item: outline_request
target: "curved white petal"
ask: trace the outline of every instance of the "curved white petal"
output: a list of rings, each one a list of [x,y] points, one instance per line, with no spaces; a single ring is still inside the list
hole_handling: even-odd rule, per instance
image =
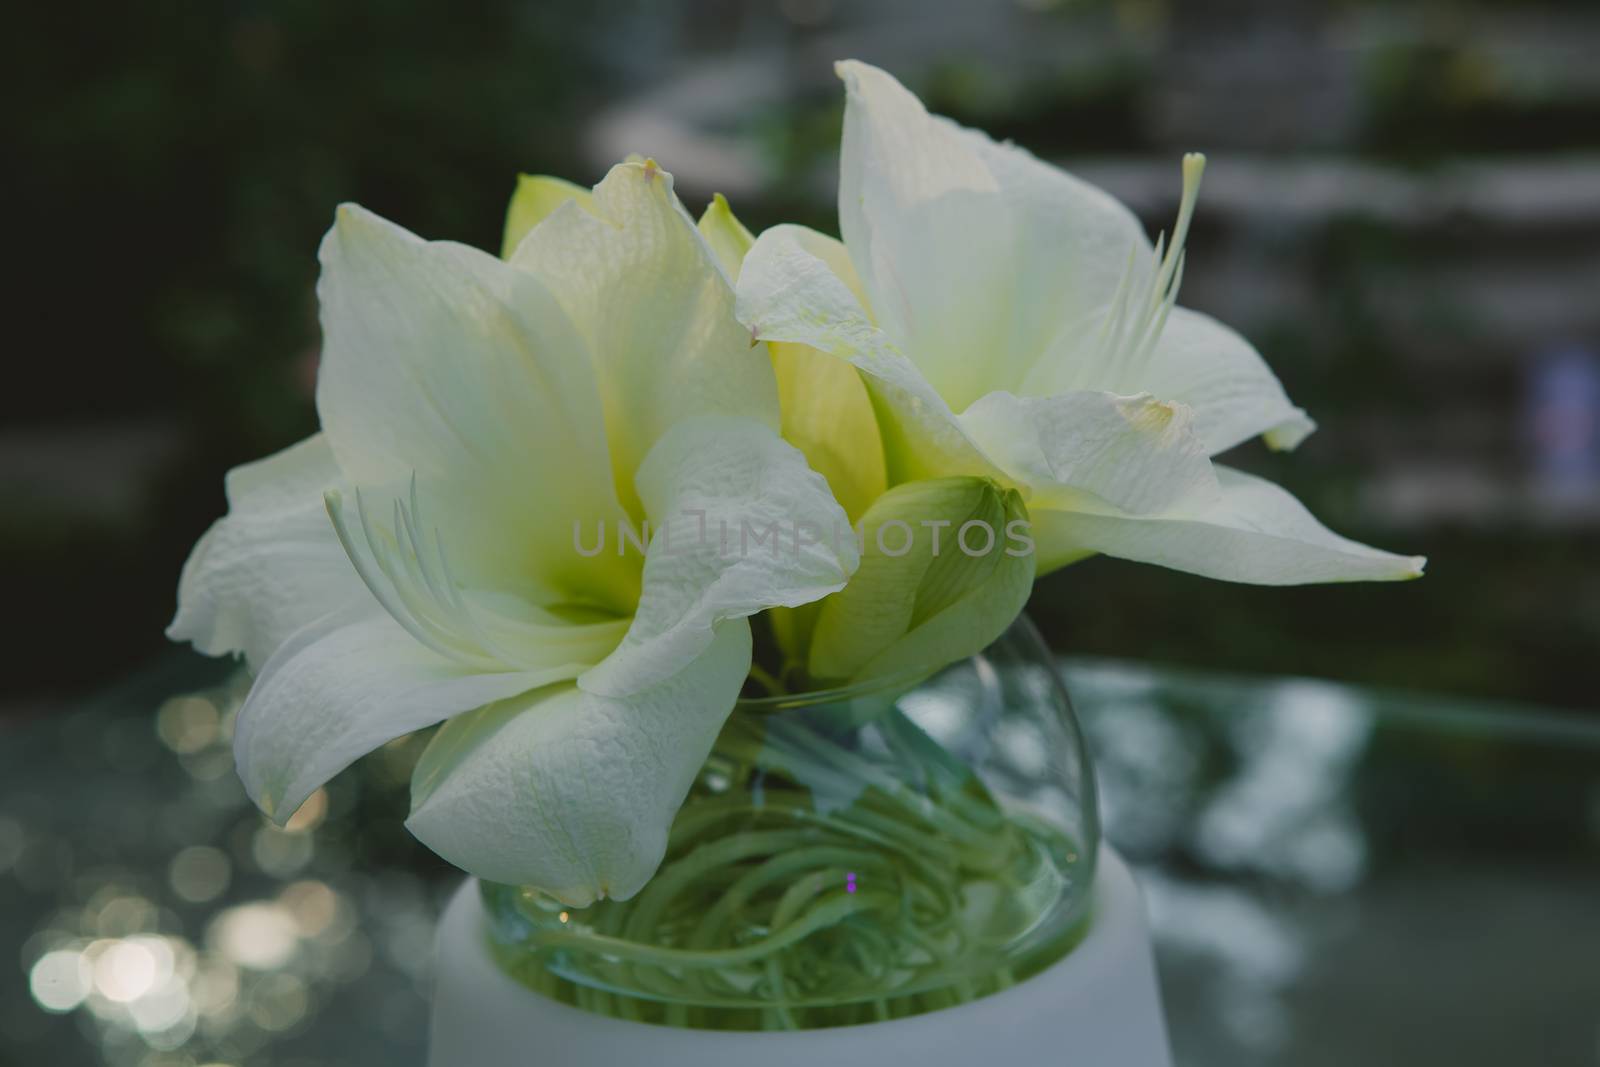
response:
[[[725,620],[747,617],[769,607],[806,605],[844,587],[860,560],[856,540],[845,513],[833,497],[824,478],[808,467],[802,454],[759,421],[723,416],[707,416],[677,424],[659,440],[637,473],[638,490],[653,530],[644,569],[643,588],[634,622],[616,652],[578,680],[590,692],[619,696],[657,684],[679,670],[712,643],[714,629]]]
[[[1213,578],[1257,584],[1286,585],[1320,582],[1409,579],[1421,576],[1425,558],[1397,556],[1344,538],[1326,529],[1289,493],[1268,481],[1219,465],[1214,465],[1221,493],[1208,504],[1153,515],[1137,516],[1085,510],[1033,512],[1034,530],[1042,561],[1061,562],[1093,552],[1165,566]]]
[[[1136,384],[1164,399],[1188,404],[1195,412],[1195,430],[1213,456],[1256,435],[1264,435],[1273,449],[1293,449],[1316,428],[1304,410],[1292,404],[1275,375],[1250,343],[1233,330],[1209,316],[1177,306],[1171,312],[1147,368]]]
[[[1204,446],[1191,430],[1193,416],[1187,407],[1158,401],[1146,394],[1124,398],[1110,393],[1081,391],[1046,397],[1017,397],[1005,392],[987,394],[959,417],[968,434],[1018,482],[1033,491],[1030,506],[1048,506],[1059,490],[1090,493],[1124,512],[1141,514],[1165,510],[1194,497],[1208,498],[1216,494],[1216,481]]]
[[[540,887],[570,906],[584,906],[600,898],[626,899],[638,891],[655,871],[664,854],[669,826],[735,701],[750,665],[751,641],[748,622],[734,618],[719,625],[711,645],[673,678],[625,698],[608,698],[570,686],[551,687],[450,721],[437,735],[416,768],[412,786],[413,806],[407,825],[423,843],[462,869],[491,881]]]
[[[834,242],[804,227],[785,225],[764,231],[745,258],[739,281],[737,315],[758,340],[803,344],[851,363],[866,376],[878,416],[889,482],[901,482],[943,475],[999,476],[1000,472],[983,455],[963,431],[946,401],[876,325],[849,285],[824,259]]]
[[[751,339],[733,318],[733,290],[715,255],[673,193],[671,176],[649,162],[616,165],[594,190],[589,212],[569,203],[557,209],[520,244],[511,262],[555,294],[592,351],[618,497],[640,519],[632,476],[652,446],[669,427],[686,418],[706,414],[742,415],[779,427],[776,385],[764,353],[751,351]]]
[[[1274,449],[1292,449],[1316,428],[1305,412],[1291,403],[1275,375],[1249,342],[1233,330],[1209,316],[1183,307],[1172,307],[1146,362],[1129,374],[1077,358],[1084,353],[1073,349],[1049,354],[1036,365],[1023,386],[1029,393],[1046,394],[1077,388],[1148,391],[1162,400],[1183,403],[1194,410],[1194,430],[1212,456],[1261,434]],[[1068,338],[1069,347],[1081,344],[1081,338]]]
[[[271,456],[231,470],[225,483],[230,513],[215,523],[194,547],[180,575],[177,613],[166,633],[174,640],[187,640],[207,656],[241,652],[256,670],[289,635],[308,622],[366,600],[367,594],[337,541],[323,504],[323,493],[340,484],[341,474],[322,435],[317,434]]]
[[[808,670],[813,678],[825,681],[860,680],[919,668],[932,670],[977,652],[996,638],[1020,613],[1032,586],[1035,567],[1030,547],[1015,539],[1013,522],[1027,519],[1018,494],[982,479],[961,477],[923,480],[894,487],[880,497],[860,521],[866,548],[858,571],[844,590],[822,602],[810,637]]]
[[[1162,296],[1150,286],[1157,266],[1139,220],[1111,196],[1022,150],[926,113],[920,102],[884,71],[850,61],[838,65],[848,92],[841,176],[840,217],[845,239],[884,326],[957,411],[994,388],[1041,396],[1070,390],[1147,391],[1162,400],[1186,403],[1196,412],[1196,432],[1214,454],[1257,434],[1266,434],[1272,447],[1291,448],[1314,427],[1303,411],[1290,404],[1274,376],[1247,342],[1201,313],[1173,307],[1150,358],[1107,360],[1101,330],[1124,282],[1134,305]]]
[[[597,573],[597,562],[574,575],[573,521],[591,524],[621,515],[610,476],[600,401],[586,345],[540,281],[480,251],[447,242],[427,242],[357,207],[346,205],[323,244],[320,284],[324,345],[316,399],[325,435],[349,481],[364,488],[403,484],[417,478],[466,583],[514,591],[539,601],[603,600],[624,611],[636,593],[637,573]]]
[[[949,404],[958,411],[994,388],[1019,389],[1024,374],[1067,323],[1088,321],[1111,304],[1131,254],[1146,258],[1150,246],[1137,219],[1114,198],[1017,148],[927,113],[920,102],[885,71],[849,60],[836,66],[847,90],[839,200],[842,233],[882,327],[920,367]]]
[[[248,794],[269,817],[285,822],[311,793],[359,757],[393,739],[449,717],[576,674],[584,665],[575,663],[535,672],[478,673],[423,647],[387,615],[370,608],[328,616],[299,629],[262,667],[238,716],[234,738],[235,760]]]

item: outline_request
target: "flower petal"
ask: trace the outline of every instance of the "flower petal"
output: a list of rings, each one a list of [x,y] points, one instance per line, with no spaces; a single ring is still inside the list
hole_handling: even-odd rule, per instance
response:
[[[1194,410],[1194,431],[1213,456],[1260,434],[1274,449],[1292,449],[1315,429],[1315,423],[1289,400],[1276,376],[1246,339],[1211,317],[1183,307],[1172,307],[1147,362],[1130,376],[1119,376],[1110,369],[1086,366],[1077,351],[1048,355],[1037,364],[1023,387],[1030,393],[1047,394],[1075,388],[1147,390],[1161,400],[1183,403]]]
[[[642,518],[632,477],[653,445],[667,429],[683,419],[702,414],[743,415],[779,427],[776,386],[768,362],[752,351],[749,337],[733,318],[733,290],[715,256],[673,193],[671,176],[649,161],[616,165],[593,192],[592,214],[567,204],[548,217],[517,249],[512,262],[554,292],[592,351],[617,493],[636,520]]]
[[[395,738],[455,715],[578,673],[583,664],[572,664],[534,672],[478,673],[427,650],[375,606],[331,615],[301,628],[273,654],[259,672],[235,725],[234,746],[238,771],[249,795],[269,817],[286,821],[311,793],[359,757]]]
[[[1035,396],[1096,388],[1124,394],[1144,391],[1194,408],[1196,432],[1214,454],[1261,432],[1273,447],[1291,448],[1313,428],[1248,343],[1205,315],[1173,307],[1152,357],[1127,381],[1120,367],[1097,365],[1095,340],[1125,280],[1132,293],[1145,292],[1156,264],[1138,219],[1111,196],[1018,148],[927,114],[921,103],[885,72],[850,61],[838,65],[848,91],[840,196],[841,227],[881,321],[956,411],[996,388]]]
[[[875,325],[846,280],[825,259],[838,244],[801,226],[782,225],[763,232],[745,259],[738,288],[738,317],[758,340],[803,344],[848,362],[865,374],[881,434],[888,481],[895,483],[945,475],[1001,476],[963,431],[950,408],[914,364],[905,358]]]
[[[613,651],[626,631],[631,614],[586,603],[535,604],[507,590],[461,587],[455,578],[451,547],[444,542],[414,482],[407,493],[355,491],[354,509],[337,493],[326,494],[327,510],[346,555],[375,600],[423,646],[479,672],[539,671],[565,664],[595,665]],[[579,553],[574,542],[574,571],[586,565],[603,574],[607,560]]]
[[[230,512],[212,526],[192,550],[180,576],[177,613],[167,632],[170,639],[191,641],[199,651],[210,656],[242,652],[253,669],[258,669],[287,637],[306,623],[366,599],[367,594],[338,543],[322,502],[324,492],[338,485],[342,477],[324,438],[318,433],[272,456],[232,469],[225,480]]]
[[[869,391],[854,365],[804,345],[774,342],[769,347],[779,390],[782,436],[802,451],[811,467],[823,476],[848,517],[857,519],[888,486],[884,447]]]
[[[501,257],[509,260],[524,236],[566,201],[573,201],[586,210],[591,208],[591,194],[589,190],[560,178],[549,176],[519,174],[517,186],[509,203],[503,237]]]
[[[921,103],[886,72],[853,60],[836,65],[847,91],[839,200],[842,233],[882,327],[922,370],[952,408],[960,410],[996,387],[1019,391],[1024,374],[1067,323],[1090,320],[1111,304],[1132,252],[1145,259],[1150,246],[1136,217],[1112,197],[1018,148],[928,114]]]
[[[849,522],[822,477],[808,467],[802,454],[762,423],[742,418],[707,416],[677,424],[660,439],[638,472],[638,488],[654,530],[644,568],[643,590],[632,626],[614,654],[578,680],[581,687],[596,693],[619,696],[660,683],[695,658],[711,643],[716,627],[725,620],[747,617],[767,608],[802,606],[843,588],[860,560]]]
[[[671,679],[624,698],[609,698],[569,686],[552,687],[454,719],[439,732],[415,769],[409,829],[426,845],[451,862],[484,880],[538,887],[576,908],[602,898],[628,899],[642,887],[661,862],[672,821],[738,695],[751,661],[749,623],[737,618],[718,625],[713,643]]]
[[[1047,397],[1017,397],[1001,391],[983,397],[959,417],[968,434],[1019,483],[1031,488],[1030,507],[1047,506],[1061,491],[1089,493],[1123,511],[1140,514],[1166,510],[1194,495],[1215,496],[1217,486],[1205,448],[1191,431],[1192,413],[1185,407],[1157,401],[1147,393],[1127,398],[1104,392],[1079,391]]]
[[[1209,316],[1183,307],[1174,307],[1139,384],[1164,399],[1188,404],[1195,412],[1194,428],[1212,456],[1257,435],[1264,435],[1270,448],[1291,450],[1316,428],[1304,410],[1291,403],[1275,375],[1245,338]]]
[[[1034,510],[1034,535],[1039,545],[1042,568],[1095,552],[1166,566],[1212,578],[1257,584],[1284,585],[1325,582],[1419,578],[1426,559],[1394,555],[1344,538],[1323,527],[1293,496],[1271,482],[1215,464],[1220,493],[1210,501],[1155,515],[1135,516],[1104,511]]]
[[[778,387],[782,437],[801,450],[811,467],[824,476],[840,505],[854,519],[887,487],[881,439],[867,388],[853,365],[803,345],[772,341],[768,346]],[[731,278],[737,280],[754,238],[733,214],[725,198],[718,194],[701,218],[698,226]],[[798,235],[860,297],[860,285],[843,244],[807,229]]]
[[[585,343],[540,281],[472,248],[445,242],[427,242],[359,208],[345,205],[322,247],[321,297],[324,341],[317,400],[325,435],[347,479],[362,487],[403,486],[416,477],[467,584],[518,592],[538,602],[576,600],[632,607],[638,572],[624,573],[615,559],[578,568],[572,546],[574,520],[590,524],[622,514],[611,481],[599,397]]]
[[[861,520],[865,548],[859,569],[844,590],[822,602],[811,640],[808,669],[815,682],[858,680],[919,668],[933,670],[977,652],[997,637],[1021,611],[1033,584],[1034,562],[1031,553],[1007,537],[1013,522],[1027,519],[1019,495],[982,479],[960,477],[920,481],[896,486],[878,499]]]
[[[743,258],[756,239],[733,213],[725,197],[718,192],[702,214],[697,227],[729,278],[735,282],[738,278]]]

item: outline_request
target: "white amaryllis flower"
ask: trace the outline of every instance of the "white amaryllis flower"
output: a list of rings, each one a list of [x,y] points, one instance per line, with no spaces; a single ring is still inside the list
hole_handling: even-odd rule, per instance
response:
[[[322,433],[228,476],[229,512],[199,542],[184,570],[171,635],[211,654],[242,652],[258,674],[236,725],[236,763],[252,799],[280,822],[349,762],[400,735],[448,719],[417,767],[409,828],[443,857],[484,879],[537,885],[571,905],[636,893],[661,861],[669,824],[746,679],[752,654],[748,616],[771,605],[801,605],[842,587],[857,563],[854,543],[796,538],[780,552],[729,552],[716,535],[721,523],[835,529],[846,521],[823,481],[780,436],[775,377],[734,318],[732,285],[672,192],[671,177],[649,162],[618,165],[591,194],[538,208],[539,220],[506,261],[454,243],[427,242],[355,206],[342,207],[321,251],[324,346],[317,396]],[[641,554],[621,534],[655,531]],[[593,553],[603,523],[611,539]]]
[[[1186,237],[1204,159],[1185,158],[1183,204],[1171,240],[1152,247],[1136,218],[1112,197],[1016,148],[927,113],[918,100],[885,72],[852,60],[836,67],[847,88],[839,209],[843,244],[803,227],[779,226],[762,234],[742,262],[738,315],[758,339],[806,345],[846,360],[860,371],[875,411],[887,488],[951,476],[974,477],[1020,493],[1031,519],[1041,573],[1096,552],[1236,581],[1273,584],[1417,577],[1425,561],[1372,549],[1329,532],[1285,491],[1263,480],[1212,462],[1211,457],[1258,434],[1274,447],[1292,448],[1314,428],[1247,342],[1212,318],[1176,305]]]

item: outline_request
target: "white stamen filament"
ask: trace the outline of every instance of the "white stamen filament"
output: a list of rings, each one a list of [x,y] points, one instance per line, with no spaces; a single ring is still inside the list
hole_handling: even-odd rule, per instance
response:
[[[1098,362],[1110,369],[1119,392],[1136,392],[1176,300],[1181,285],[1185,260],[1185,246],[1206,161],[1202,153],[1187,153],[1182,162],[1183,184],[1179,210],[1169,245],[1164,234],[1158,238],[1143,285],[1135,281],[1136,274],[1142,273],[1133,252],[1097,339]],[[1128,298],[1136,285],[1140,292],[1134,300]]]
[[[356,508],[365,547],[357,542],[345,519],[342,496],[336,492],[325,494],[325,503],[339,541],[363,581],[383,608],[418,641],[441,655],[478,670],[500,671],[512,669],[516,659],[491,639],[450,575],[440,537],[435,530],[431,545],[420,533],[420,504],[413,478],[408,502],[394,501],[392,528],[384,528],[373,522],[360,489],[356,491]]]

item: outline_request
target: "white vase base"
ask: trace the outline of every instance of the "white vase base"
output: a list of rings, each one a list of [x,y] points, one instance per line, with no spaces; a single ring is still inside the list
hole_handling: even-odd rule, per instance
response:
[[[533,992],[503,972],[491,958],[485,942],[485,917],[476,882],[468,880],[455,895],[440,922],[429,1064],[433,1067],[622,1067],[695,1067],[745,1063],[771,1067],[816,1067],[820,1064],[877,1065],[910,1059],[918,1067],[965,1067],[993,1063],[1054,1067],[1172,1067],[1142,902],[1130,872],[1114,851],[1102,847],[1093,893],[1094,910],[1089,932],[1065,958],[1016,986],[965,1004],[911,1017],[861,1025],[800,1031],[756,1032],[683,1029],[616,1019],[571,1007]]]

